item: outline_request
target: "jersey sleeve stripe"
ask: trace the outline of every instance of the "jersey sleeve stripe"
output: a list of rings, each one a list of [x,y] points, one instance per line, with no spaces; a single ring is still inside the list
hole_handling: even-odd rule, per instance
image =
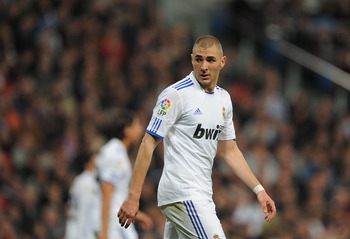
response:
[[[147,133],[161,139],[163,139],[163,137],[148,130],[146,130]]]
[[[158,122],[158,121],[157,117],[154,121],[150,130],[151,131],[153,132],[154,131],[156,126],[157,126]]]
[[[156,133],[157,133],[158,130],[162,122],[163,121],[157,118],[155,118],[155,119],[150,130],[151,132]]]
[[[192,81],[191,83],[178,88],[174,88],[179,91],[180,90],[184,88],[186,88],[194,84]]]
[[[175,88],[179,87],[183,85],[191,82],[191,79],[189,78],[185,80],[176,84],[174,87]]]
[[[158,124],[157,122],[155,133],[157,132],[162,122],[163,121],[158,119]]]
[[[156,123],[157,119],[157,117],[154,121],[150,130],[151,130],[151,132],[154,127]]]

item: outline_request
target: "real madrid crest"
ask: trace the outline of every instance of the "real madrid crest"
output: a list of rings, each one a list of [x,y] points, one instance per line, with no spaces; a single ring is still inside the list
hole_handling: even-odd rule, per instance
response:
[[[226,110],[224,106],[222,109],[223,119],[226,120]]]

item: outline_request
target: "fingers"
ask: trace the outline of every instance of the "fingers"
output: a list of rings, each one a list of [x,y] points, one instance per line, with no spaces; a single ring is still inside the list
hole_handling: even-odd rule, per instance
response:
[[[122,227],[128,228],[130,225],[130,224],[135,222],[135,219],[136,215],[133,216],[132,214],[128,213],[127,213],[121,208],[118,213],[119,222]]]
[[[260,191],[257,196],[260,203],[262,207],[263,212],[266,214],[265,219],[267,222],[271,222],[276,215],[277,212],[276,209],[274,201],[267,195],[265,191]]]
[[[276,216],[276,211],[277,213],[276,208],[274,202],[271,200],[266,203],[266,206],[267,212],[263,211],[266,213],[265,219],[267,222],[271,222],[274,217]]]
[[[263,203],[262,205],[262,209],[265,214],[269,213],[268,212],[267,205],[267,203]]]

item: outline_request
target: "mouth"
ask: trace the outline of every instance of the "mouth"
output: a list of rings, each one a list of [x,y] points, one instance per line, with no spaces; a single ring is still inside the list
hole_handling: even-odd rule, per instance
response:
[[[203,73],[200,75],[203,80],[205,80],[209,79],[209,76],[211,75]]]

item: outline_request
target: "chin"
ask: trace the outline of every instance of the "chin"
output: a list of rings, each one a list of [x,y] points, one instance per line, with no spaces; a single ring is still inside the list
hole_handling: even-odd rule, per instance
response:
[[[207,85],[205,86],[210,85],[211,81],[209,80],[202,80],[200,81],[202,85]]]

